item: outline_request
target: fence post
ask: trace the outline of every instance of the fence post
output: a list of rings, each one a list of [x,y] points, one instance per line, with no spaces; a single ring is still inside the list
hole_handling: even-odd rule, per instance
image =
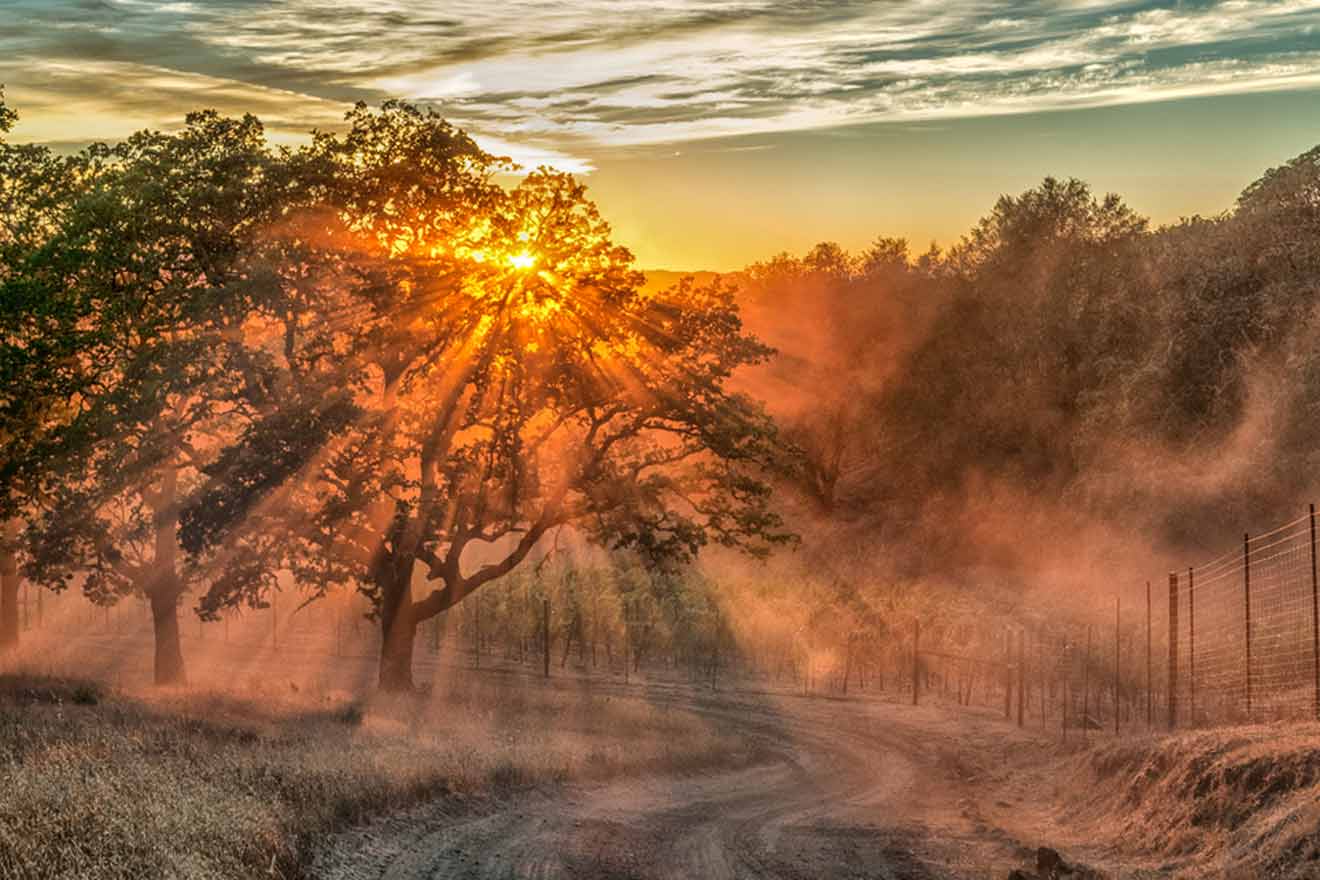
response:
[[[1062,642],[1060,655],[1065,661],[1065,672],[1063,679],[1062,691],[1061,696],[1063,697],[1061,715],[1062,739],[1065,744],[1067,742],[1068,722],[1072,697],[1071,685],[1072,681],[1072,655],[1065,637]]]
[[[1089,719],[1089,674],[1091,662],[1092,624],[1087,624],[1087,632],[1086,651],[1084,656],[1083,677],[1083,690],[1084,696],[1082,722],[1083,741],[1085,742],[1088,735]]]
[[[1313,687],[1314,712],[1316,719],[1320,721],[1320,586],[1317,581],[1316,528],[1316,515],[1315,506],[1313,502],[1309,507],[1311,577],[1312,595],[1312,631],[1314,674]]]
[[[920,624],[919,619],[914,619],[913,624],[913,653],[912,668],[913,692],[912,705],[917,706],[919,702],[919,655],[920,633]]]
[[[1244,595],[1245,615],[1245,691],[1247,720],[1251,721],[1252,711],[1252,678],[1251,673],[1252,637],[1250,587],[1250,562],[1249,535],[1244,532],[1243,551]]]
[[[1178,575],[1172,571],[1169,575],[1169,645],[1167,693],[1168,705],[1168,725],[1171,730],[1175,728],[1177,723],[1177,680],[1178,664],[1177,660],[1178,628],[1177,624],[1178,610]]]
[[[715,617],[714,642],[711,675],[711,687],[712,691],[717,689],[719,665],[720,665],[720,617],[717,610]],[[847,681],[845,672],[844,693],[846,694]],[[851,643],[849,643],[849,650],[851,650]]]
[[[1116,594],[1115,633],[1114,687],[1114,731],[1117,736],[1119,732],[1120,716],[1119,706],[1121,631],[1121,597]]]
[[[1006,629],[1004,635],[1003,670],[1002,680],[1004,687],[1004,720],[1011,720],[1012,714],[1013,681],[1012,658],[1012,630]]]
[[[550,603],[548,598],[543,598],[542,634],[543,642],[543,677],[548,679],[550,675],[550,656],[551,652],[550,639]]]
[[[1042,730],[1046,729],[1047,704],[1046,706],[1047,694],[1047,679],[1044,656],[1044,637],[1042,633],[1038,631],[1038,661],[1040,673],[1040,682],[1041,722]]]
[[[1026,680],[1025,671],[1025,630],[1020,630],[1017,637],[1017,687],[1018,691],[1017,710],[1017,726],[1021,729],[1024,725],[1025,693]]]
[[[1149,579],[1146,584],[1146,632],[1147,636],[1146,645],[1146,719],[1148,728],[1152,726],[1153,721],[1152,660],[1152,627],[1151,604],[1151,584]]]
[[[1197,683],[1195,657],[1195,611],[1194,568],[1189,567],[1187,588],[1189,601],[1189,714],[1191,726],[1195,726],[1197,722],[1196,703],[1196,687]]]

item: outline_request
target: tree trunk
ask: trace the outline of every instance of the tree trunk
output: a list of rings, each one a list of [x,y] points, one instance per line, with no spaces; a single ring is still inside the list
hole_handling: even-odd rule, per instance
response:
[[[406,692],[414,689],[411,666],[416,629],[415,623],[410,618],[406,619],[395,618],[394,625],[384,629],[379,670],[379,686],[381,690],[389,692]]]
[[[409,568],[406,579],[399,577],[394,583],[383,586],[381,613],[382,637],[378,684],[381,690],[389,692],[405,692],[413,690],[414,686],[411,667],[417,624],[411,593],[411,571]]]
[[[151,606],[155,647],[154,658],[154,681],[157,686],[174,686],[186,683],[185,668],[181,649],[178,616],[178,603],[183,591],[176,564],[178,521],[177,488],[177,470],[168,464],[162,474],[161,488],[153,503],[153,521],[155,532],[154,576],[146,590]]]
[[[174,591],[164,591],[160,593],[153,591],[150,600],[153,621],[154,641],[154,683],[158,686],[176,686],[186,684],[186,673],[181,648],[178,615],[178,594]]]
[[[0,653],[16,648],[19,641],[19,614],[18,597],[21,580],[18,574],[17,559],[10,543],[17,538],[17,530],[16,521],[6,526],[4,546],[0,547]]]

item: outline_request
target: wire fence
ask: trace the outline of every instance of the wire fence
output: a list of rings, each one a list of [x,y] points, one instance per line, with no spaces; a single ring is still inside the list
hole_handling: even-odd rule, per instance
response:
[[[1320,590],[1314,505],[1304,516],[1244,539],[1215,558],[1149,582],[1138,602],[1115,602],[1112,619],[1081,622],[1027,615],[1019,608],[989,620],[980,610],[954,620],[947,612],[894,616],[876,633],[828,625],[810,639],[737,629],[717,609],[664,630],[665,614],[563,589],[543,597],[511,585],[435,619],[418,635],[418,666],[442,664],[574,671],[587,676],[680,678],[720,689],[770,688],[810,695],[825,692],[919,703],[929,701],[1003,716],[1020,724],[1052,729],[1065,739],[1133,728],[1164,729],[1320,719]],[[355,675],[365,681],[380,638],[360,596],[304,606],[277,599],[266,610],[229,614],[221,621],[184,623],[185,651],[228,675],[289,673],[301,659],[327,681],[343,676],[336,666],[317,667],[313,658],[326,657],[363,666]],[[30,641],[30,657],[48,665],[86,668],[89,639],[102,672],[116,653],[103,639],[123,641],[127,678],[147,676],[151,619],[142,601],[98,608],[69,593],[52,596],[30,587],[23,593],[21,623]]]
[[[1169,726],[1200,726],[1320,718],[1320,590],[1317,583],[1315,507],[1305,515],[1261,535],[1244,535],[1241,546],[1207,563],[1170,575],[1168,630],[1170,688],[1166,720]]]
[[[1144,606],[1123,609],[1116,598],[1112,625],[1047,622],[1006,626],[1006,641],[1000,650],[956,660],[964,667],[992,669],[991,688],[1004,699],[1004,716],[1025,724],[1057,725],[1064,738],[1101,730],[1121,731],[1126,725],[1167,729],[1320,720],[1320,581],[1317,577],[1317,531],[1314,505],[1306,514],[1259,535],[1244,534],[1241,544],[1206,562],[1168,573],[1166,582],[1146,583]],[[914,700],[942,697],[938,682],[932,687],[928,668],[947,669],[949,655],[922,642],[917,624],[909,640]]]

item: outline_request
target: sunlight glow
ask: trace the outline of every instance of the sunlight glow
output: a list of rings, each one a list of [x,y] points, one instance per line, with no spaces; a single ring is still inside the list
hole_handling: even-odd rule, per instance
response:
[[[524,250],[524,251],[509,256],[508,259],[509,264],[516,269],[525,270],[532,268],[536,264],[537,260],[535,256]]]

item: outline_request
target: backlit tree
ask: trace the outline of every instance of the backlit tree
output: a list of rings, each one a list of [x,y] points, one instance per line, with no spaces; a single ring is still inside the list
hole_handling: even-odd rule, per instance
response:
[[[342,395],[354,413],[320,442],[290,453],[292,403],[253,425],[210,472],[211,485],[185,513],[184,542],[202,563],[219,563],[224,572],[202,602],[207,614],[275,587],[278,571],[292,570],[315,591],[346,582],[370,597],[382,625],[381,687],[409,688],[416,627],[523,564],[546,534],[563,527],[604,546],[633,552],[657,565],[690,559],[710,541],[757,551],[784,539],[759,473],[778,453],[772,424],[756,403],[725,388],[735,369],[765,359],[769,350],[743,333],[730,290],[684,283],[660,294],[643,294],[629,252],[611,242],[608,227],[572,177],[541,169],[507,192],[490,181],[505,166],[437,118],[402,105],[387,105],[379,114],[358,108],[345,136],[321,135],[307,152],[308,173],[319,174],[324,201],[295,238],[322,244],[285,283],[290,290],[333,290],[309,319],[332,334],[333,363],[305,380],[311,388],[297,398],[316,402]]]

